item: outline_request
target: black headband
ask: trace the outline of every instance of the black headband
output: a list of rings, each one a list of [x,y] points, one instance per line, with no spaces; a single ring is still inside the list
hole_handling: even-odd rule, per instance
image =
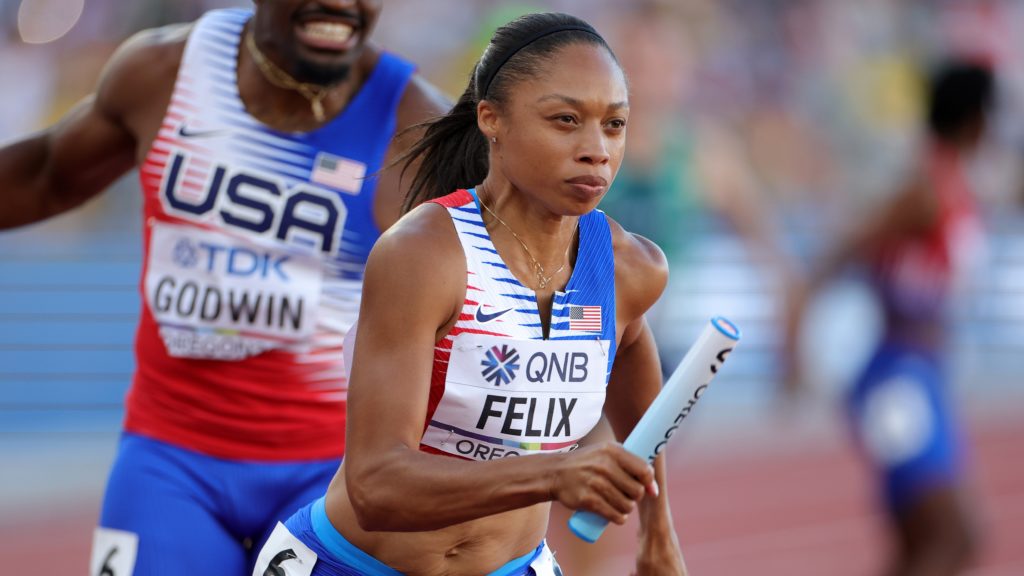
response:
[[[499,71],[512,57],[524,48],[543,37],[556,33],[564,31],[578,31],[590,34],[603,41],[603,39],[596,31],[589,27],[576,24],[565,24],[542,30],[528,37],[522,41],[507,53],[494,69],[483,84],[484,90],[481,94],[481,98],[486,97],[492,82]]]

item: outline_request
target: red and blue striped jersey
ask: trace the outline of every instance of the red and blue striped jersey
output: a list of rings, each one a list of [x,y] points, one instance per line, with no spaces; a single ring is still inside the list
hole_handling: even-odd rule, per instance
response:
[[[478,460],[543,452],[571,450],[598,421],[602,412],[606,387],[616,348],[616,317],[614,263],[609,225],[604,213],[596,210],[579,218],[579,246],[574,268],[565,289],[554,294],[549,336],[544,339],[535,293],[515,278],[495,248],[486,229],[474,191],[461,190],[435,201],[448,209],[462,245],[467,263],[467,286],[462,312],[450,332],[436,345],[427,416],[420,449],[430,452]]]
[[[238,92],[236,71],[241,33],[252,12],[245,10],[217,10],[209,12],[193,26],[180,64],[170,106],[140,172],[144,198],[145,261],[141,286],[143,307],[136,339],[136,373],[127,401],[126,430],[216,456],[267,461],[336,458],[344,452],[346,382],[341,349],[345,332],[355,323],[367,255],[379,235],[373,215],[376,178],[396,127],[396,111],[414,66],[386,52],[345,109],[321,128],[304,134],[277,131],[248,114]]]
[[[925,159],[926,184],[936,196],[938,211],[935,224],[922,234],[904,238],[881,247],[872,258],[872,275],[884,306],[890,317],[903,320],[931,319],[941,315],[950,297],[974,267],[984,246],[981,224],[969,182],[964,172],[963,159],[957,151],[934,144]]]

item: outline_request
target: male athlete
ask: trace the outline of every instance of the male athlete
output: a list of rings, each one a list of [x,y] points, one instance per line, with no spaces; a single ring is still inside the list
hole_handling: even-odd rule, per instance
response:
[[[383,4],[380,0],[255,0],[255,10],[213,10],[194,23],[141,32],[119,48],[102,73],[96,91],[52,128],[0,149],[0,229],[25,225],[70,210],[96,195],[134,166],[139,166],[144,202],[143,306],[136,337],[136,370],[127,400],[127,415],[95,537],[90,573],[117,576],[166,574],[239,575],[250,572],[256,551],[277,522],[324,492],[344,450],[346,386],[341,342],[357,311],[366,256],[378,235],[400,215],[400,170],[387,168],[415,134],[392,141],[393,134],[447,110],[447,103],[403,60],[367,42]]]

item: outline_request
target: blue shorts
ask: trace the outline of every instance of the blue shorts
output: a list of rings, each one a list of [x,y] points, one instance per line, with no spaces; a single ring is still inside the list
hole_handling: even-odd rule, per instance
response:
[[[186,574],[198,576],[249,576],[255,563],[256,554],[279,520],[285,519],[310,500],[324,494],[341,460],[270,463],[227,460],[208,456],[140,436],[126,433],[122,436],[107,486],[99,524],[95,534],[90,574],[114,574],[118,576],[166,576]]]
[[[919,501],[922,496],[935,489],[955,486],[962,481],[963,457],[962,435],[950,402],[946,377],[938,353],[893,342],[883,342],[872,358],[850,395],[849,409],[854,431],[860,445],[882,477],[887,505],[892,512],[898,513]]]
[[[300,574],[304,576],[401,576],[401,574],[348,542],[333,526],[327,517],[323,497],[295,513],[274,535],[261,555],[255,574],[265,575],[286,574]],[[562,575],[543,541],[536,549],[527,554],[512,560],[487,576],[507,576]],[[534,566],[548,560],[548,569],[538,573]],[[280,566],[285,562],[294,562],[286,573]]]

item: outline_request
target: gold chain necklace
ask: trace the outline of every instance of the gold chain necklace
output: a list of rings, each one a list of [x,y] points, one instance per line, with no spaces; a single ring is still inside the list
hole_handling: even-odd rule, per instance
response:
[[[323,102],[328,93],[328,87],[299,82],[272,62],[257,48],[251,29],[245,36],[246,46],[258,68],[266,80],[280,88],[296,91],[310,102],[313,115],[317,122],[324,122],[325,116]]]
[[[577,219],[576,226],[572,235],[571,235],[564,254],[562,265],[554,272],[550,275],[546,275],[545,269],[533,255],[527,245],[512,228],[489,207],[483,201],[478,192],[477,198],[483,208],[510,232],[523,248],[532,263],[536,275],[538,280],[538,290],[543,290],[559,273],[563,271],[568,262],[568,255],[572,245],[574,236],[579,227],[579,220]]]

